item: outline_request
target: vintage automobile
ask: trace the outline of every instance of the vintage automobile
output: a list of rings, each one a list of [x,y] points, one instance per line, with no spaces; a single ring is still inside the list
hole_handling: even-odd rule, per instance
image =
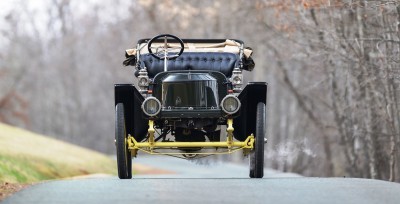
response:
[[[115,84],[115,106],[116,110],[115,131],[115,140],[117,157],[118,175],[120,179],[132,179],[132,158],[137,156],[139,151],[151,154],[169,155],[186,159],[194,159],[217,154],[227,154],[241,150],[245,156],[249,156],[250,170],[249,177],[254,178],[263,178],[265,134],[266,130],[266,106],[267,86],[266,82],[249,82],[242,90],[243,80],[243,70],[252,71],[254,67],[254,63],[251,57],[252,52],[251,48],[245,48],[243,41],[231,39],[181,39],[171,34],[163,34],[150,39],[139,40],[136,48],[126,50],[126,60],[122,63],[126,66],[130,65],[136,67],[137,87],[132,84]]]

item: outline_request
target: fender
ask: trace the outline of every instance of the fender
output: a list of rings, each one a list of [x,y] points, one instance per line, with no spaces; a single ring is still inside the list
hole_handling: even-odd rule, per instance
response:
[[[239,116],[235,118],[233,122],[234,132],[234,137],[240,141],[244,141],[250,134],[255,134],[256,124],[256,114],[257,104],[260,102],[266,104],[267,96],[267,82],[249,82],[248,84],[239,95],[238,97],[241,103],[241,108],[239,111]]]
[[[145,137],[147,132],[148,127],[147,120],[143,116],[141,108],[141,105],[144,100],[144,98],[138,91],[133,84],[115,84],[115,90],[114,88],[115,98],[115,107],[119,103],[124,103],[125,118],[126,128],[126,132],[132,136],[138,141],[142,141]]]

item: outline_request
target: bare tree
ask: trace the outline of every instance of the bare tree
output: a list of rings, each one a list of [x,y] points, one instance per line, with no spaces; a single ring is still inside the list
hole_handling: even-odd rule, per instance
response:
[[[113,83],[134,83],[133,68],[122,68],[123,50],[133,47],[138,38],[150,37],[160,33],[172,33],[183,38],[234,38],[241,39],[254,49],[254,57],[257,65],[253,73],[245,73],[247,81],[265,81],[269,82],[268,99],[268,144],[266,150],[266,163],[273,168],[315,176],[341,176],[364,177],[400,181],[399,151],[400,133],[400,24],[400,5],[397,1],[325,0],[291,0],[185,1],[181,0],[155,1],[110,1],[83,3],[77,1],[51,0],[42,8],[36,8],[27,3],[18,2],[1,20],[0,34],[4,37],[0,51],[0,120],[27,128],[84,146],[110,153],[114,153],[113,136],[114,105],[113,100]]]

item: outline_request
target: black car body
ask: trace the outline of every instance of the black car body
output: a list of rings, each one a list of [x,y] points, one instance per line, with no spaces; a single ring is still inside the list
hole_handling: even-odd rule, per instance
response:
[[[138,86],[131,84],[115,84],[116,123],[116,140],[119,178],[131,178],[131,156],[136,157],[139,150],[152,154],[161,154],[177,156],[188,159],[193,159],[208,155],[223,153],[231,153],[238,150],[243,150],[245,156],[250,154],[250,177],[263,178],[263,162],[265,135],[265,128],[267,85],[265,82],[249,82],[243,89],[243,70],[251,71],[254,67],[254,63],[251,57],[252,50],[244,47],[243,41],[238,40],[216,39],[180,39],[167,33],[151,39],[145,39],[139,40],[136,49],[127,50],[124,65],[130,65],[136,68],[135,76],[138,80]],[[221,128],[226,125],[226,141],[222,141],[225,137]]]

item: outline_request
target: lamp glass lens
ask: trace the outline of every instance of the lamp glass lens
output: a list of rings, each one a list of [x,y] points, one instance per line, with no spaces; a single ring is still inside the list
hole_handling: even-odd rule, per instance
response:
[[[238,107],[238,103],[236,99],[232,97],[228,97],[230,98],[226,98],[223,104],[224,107],[226,111],[230,112],[234,112]]]
[[[150,99],[152,100],[148,100],[145,105],[145,109],[147,113],[151,115],[151,114],[155,114],[158,110],[159,109],[159,105],[156,100]]]

